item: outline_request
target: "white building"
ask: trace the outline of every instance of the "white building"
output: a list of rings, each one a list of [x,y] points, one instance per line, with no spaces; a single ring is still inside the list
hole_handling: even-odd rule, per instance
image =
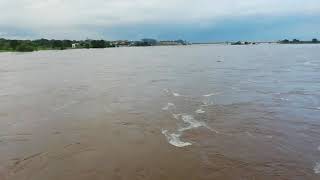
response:
[[[77,48],[79,45],[79,43],[73,43],[72,46],[72,48]]]

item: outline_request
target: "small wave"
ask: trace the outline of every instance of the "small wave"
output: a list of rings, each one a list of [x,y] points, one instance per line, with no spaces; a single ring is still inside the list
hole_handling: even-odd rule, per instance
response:
[[[175,119],[179,120],[179,119],[181,116],[181,114],[172,114]]]
[[[318,64],[308,61],[306,62],[304,62],[303,65],[306,66],[318,66]]]
[[[169,110],[169,109],[174,107],[176,106],[172,103],[168,103],[165,107],[162,108],[162,110]]]
[[[211,105],[215,105],[214,104],[212,101],[204,100],[206,101],[202,101],[202,105],[200,106],[206,107]]]
[[[162,90],[166,93],[170,93],[170,91],[171,90],[167,89]]]
[[[265,137],[269,139],[272,139],[274,137],[271,135],[266,135]]]
[[[291,72],[293,70],[289,68],[284,68],[282,69],[281,69],[273,71],[274,72]]]
[[[209,94],[203,95],[205,97],[209,97],[221,94],[219,93],[213,93]]]
[[[315,175],[316,174],[320,174],[320,162],[316,163],[316,166],[314,168]]]
[[[55,109],[52,110],[54,111],[58,111],[63,110],[69,107],[78,103],[79,103],[79,101],[73,100],[73,101],[66,103],[60,106],[55,108]]]
[[[166,82],[170,80],[169,79],[155,79],[151,80],[151,83]]]
[[[188,126],[184,127],[178,129],[178,131],[182,132],[185,131],[190,130],[195,128],[204,127],[210,130],[211,131],[216,133],[219,134],[220,132],[208,126],[203,122],[201,122],[193,118],[193,116],[189,115],[182,115],[182,119],[184,123],[189,124]]]
[[[195,113],[202,114],[206,112],[201,109],[199,109],[195,111],[197,112]]]
[[[251,133],[247,131],[245,132],[247,135],[248,136],[253,137],[255,136]]]
[[[207,94],[201,96],[208,97],[209,97],[217,95],[217,93],[210,93],[212,94]]]
[[[255,84],[259,82],[257,81],[253,81],[255,80],[248,79],[247,82],[250,83],[254,83]]]
[[[182,96],[182,95],[169,89],[165,89],[163,90],[167,95],[171,95],[177,97]]]
[[[180,140],[180,138],[181,134],[169,133],[168,134],[168,130],[162,130],[162,134],[164,134],[167,139],[169,143],[170,144],[177,147],[183,147],[192,145],[192,143],[188,142],[184,142]]]
[[[182,96],[178,93],[174,92],[172,92],[172,95],[176,97]]]
[[[241,87],[231,87],[232,90],[239,92],[247,92],[248,90],[240,88]]]

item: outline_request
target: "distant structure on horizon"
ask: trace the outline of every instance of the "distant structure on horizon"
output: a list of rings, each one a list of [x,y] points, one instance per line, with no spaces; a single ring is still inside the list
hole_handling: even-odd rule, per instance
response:
[[[314,38],[310,41],[301,41],[297,39],[294,39],[291,41],[287,39],[279,41],[278,42],[278,43],[283,44],[319,44],[320,42],[318,39]]]
[[[53,40],[55,39],[50,40],[46,39],[28,40],[20,40],[12,39],[14,40],[8,39],[0,38],[0,51],[13,51],[28,52],[40,50],[59,50],[70,49],[93,48],[104,48],[121,47],[144,46],[162,46],[183,45],[187,45],[191,44],[183,40],[165,41],[158,41],[154,39],[143,39],[139,41],[119,40],[115,41],[97,40],[88,39],[84,40]]]

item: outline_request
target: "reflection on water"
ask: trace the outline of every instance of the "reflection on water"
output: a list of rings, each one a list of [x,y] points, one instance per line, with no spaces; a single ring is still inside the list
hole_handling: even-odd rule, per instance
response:
[[[100,179],[267,179],[319,179],[320,146],[320,54],[318,45],[273,45],[239,46],[203,46],[127,48],[88,50],[44,51],[29,53],[0,53],[0,179],[19,180],[59,179],[63,180]]]

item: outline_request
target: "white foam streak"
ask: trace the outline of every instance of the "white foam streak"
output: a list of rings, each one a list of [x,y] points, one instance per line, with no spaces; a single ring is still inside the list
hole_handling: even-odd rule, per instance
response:
[[[308,66],[318,66],[318,64],[308,61],[304,63],[303,64],[303,65]]]
[[[289,101],[289,99],[285,98],[280,98],[280,100],[285,101]]]
[[[320,162],[316,163],[316,166],[314,167],[314,171],[316,174],[320,174]]]
[[[181,114],[172,114],[175,119],[179,120],[179,119],[181,116]]]
[[[209,97],[217,95],[219,95],[219,93],[209,93],[211,94],[202,95],[205,97]]]
[[[170,93],[170,91],[171,90],[167,89],[162,90],[166,93]]]
[[[314,167],[314,171],[316,174],[320,174],[320,162],[316,163],[316,166]],[[320,146],[318,146],[317,150],[320,151]]]
[[[253,134],[247,131],[246,130],[246,134],[251,137],[254,137]]]
[[[211,101],[205,100],[206,101],[202,101],[202,105],[201,106],[205,107],[215,104]]]
[[[172,91],[173,96],[177,97],[181,96],[179,93],[173,92]]]
[[[198,109],[196,112],[196,113],[201,114],[205,113],[206,112],[201,109]]]
[[[172,103],[168,103],[165,107],[162,108],[162,110],[169,110],[170,108],[174,108],[176,106]]]
[[[178,97],[182,96],[182,95],[169,89],[164,89],[163,91],[168,95],[172,95],[176,97]]]
[[[180,133],[181,132],[195,128],[202,127],[202,126],[205,127],[206,125],[202,122],[200,122],[194,119],[192,116],[188,115],[183,115],[182,118],[183,122],[189,125],[186,127],[179,128]]]
[[[162,130],[162,134],[164,134],[170,144],[177,147],[183,147],[192,145],[192,143],[188,142],[184,142],[180,140],[180,138],[181,134],[169,133],[168,134],[168,130]]]

